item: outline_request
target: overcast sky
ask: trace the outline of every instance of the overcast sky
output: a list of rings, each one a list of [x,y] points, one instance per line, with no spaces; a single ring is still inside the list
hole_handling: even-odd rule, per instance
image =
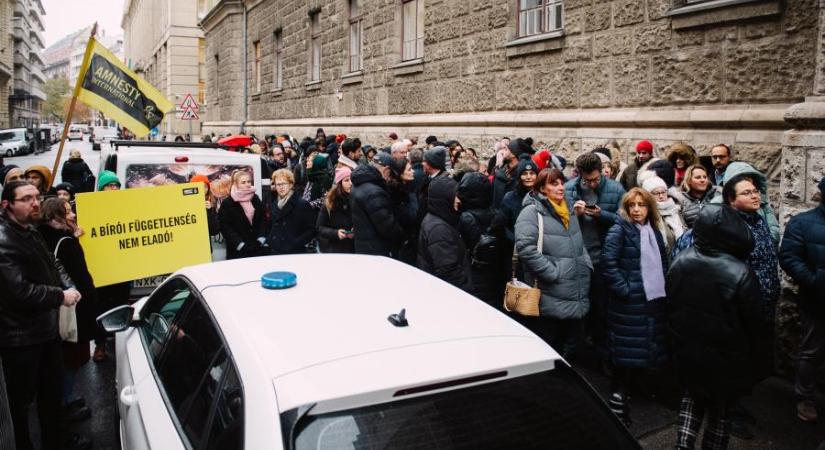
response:
[[[41,0],[46,12],[44,17],[46,48],[63,37],[98,21],[99,27],[105,30],[107,35],[115,36],[123,33],[120,25],[123,11],[124,0]]]

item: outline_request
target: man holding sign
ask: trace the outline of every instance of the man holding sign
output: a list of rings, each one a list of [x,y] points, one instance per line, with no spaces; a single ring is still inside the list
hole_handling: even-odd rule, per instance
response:
[[[59,263],[48,250],[43,239],[33,226],[39,218],[39,191],[25,181],[12,181],[5,185],[2,194],[0,220],[0,321],[0,358],[2,358],[10,410],[18,448],[32,448],[28,417],[29,405],[36,400],[44,449],[65,448],[60,427],[61,386],[57,381],[62,370],[61,343],[58,332],[58,307],[75,305],[81,297]]]

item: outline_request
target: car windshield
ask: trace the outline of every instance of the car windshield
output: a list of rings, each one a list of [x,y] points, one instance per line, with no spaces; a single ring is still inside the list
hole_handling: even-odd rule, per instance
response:
[[[568,367],[561,367],[551,371],[439,394],[315,416],[309,415],[299,419],[294,431],[294,449],[443,449],[511,448],[560,449],[636,449],[641,448],[588,385]]]

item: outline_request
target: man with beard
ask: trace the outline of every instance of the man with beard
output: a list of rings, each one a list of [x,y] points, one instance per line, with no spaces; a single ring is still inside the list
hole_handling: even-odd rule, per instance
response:
[[[40,216],[39,189],[23,181],[12,181],[4,187],[0,203],[3,210],[0,216],[0,292],[4,292],[0,299],[0,349],[15,437],[19,449],[32,449],[28,414],[29,407],[36,399],[43,449],[74,448],[90,446],[77,437],[71,442],[63,442],[60,429],[61,395],[59,376],[62,370],[61,343],[58,332],[58,309],[60,305],[73,306],[80,300],[81,295],[74,287],[62,267],[48,250],[42,237],[34,227]]]

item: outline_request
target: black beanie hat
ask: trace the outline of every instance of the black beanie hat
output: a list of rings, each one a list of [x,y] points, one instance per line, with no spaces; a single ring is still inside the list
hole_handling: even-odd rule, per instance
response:
[[[425,140],[425,142],[428,146],[429,145],[438,141],[437,137],[433,135],[429,135]]]
[[[423,159],[431,166],[439,170],[445,170],[446,168],[447,149],[442,146],[437,146],[424,152]]]
[[[509,150],[514,156],[519,157],[523,154],[532,155],[535,151],[526,141],[520,138],[511,141],[508,145]]]
[[[18,166],[13,164],[3,166],[0,170],[0,184],[1,186],[4,182],[7,175],[11,170],[15,168],[19,168]]]
[[[522,174],[526,171],[530,170],[537,174],[538,174],[538,168],[536,164],[527,154],[520,158],[520,160],[515,172],[516,176],[520,178]]]

